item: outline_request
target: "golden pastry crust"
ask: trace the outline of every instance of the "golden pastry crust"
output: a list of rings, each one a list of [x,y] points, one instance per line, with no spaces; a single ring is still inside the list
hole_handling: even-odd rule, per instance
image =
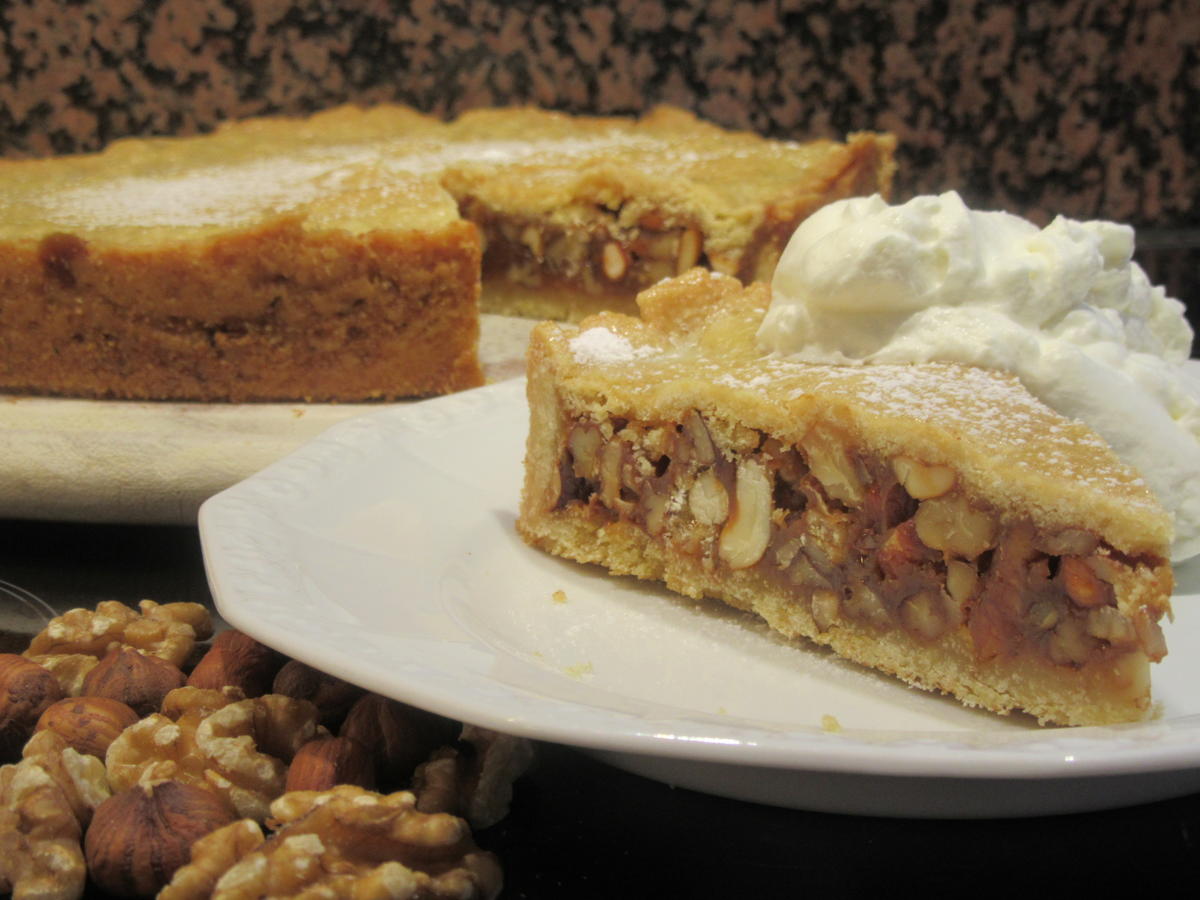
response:
[[[700,261],[740,275],[772,266],[795,222],[826,201],[890,187],[893,139],[861,134],[847,142],[782,143],[724,131],[680,111],[659,110],[642,121],[579,118],[533,110],[484,111],[448,124],[402,107],[384,106],[366,110],[346,106],[304,119],[261,119],[229,124],[208,137],[121,140],[97,155],[0,163],[0,388],[16,392],[141,399],[358,401],[444,393],[483,383],[477,356],[481,281],[496,289],[484,310],[570,317],[631,302],[636,290]]]
[[[650,579],[692,596],[711,595],[760,615],[781,632],[822,642],[851,659],[1000,712],[1022,708],[1045,721],[1080,724],[1140,719],[1149,709],[1148,661],[1165,653],[1156,622],[1167,608],[1172,582],[1167,562],[1170,521],[1143,484],[1091,431],[1046,409],[1008,375],[948,365],[838,367],[803,364],[759,353],[754,336],[768,301],[769,291],[697,270],[641,295],[642,319],[603,313],[572,329],[547,323],[535,329],[529,353],[531,427],[518,529],[526,540],[551,552]]]
[[[479,242],[475,230],[446,207],[442,222],[419,232],[367,227],[386,216],[408,222],[403,203],[379,204],[356,189],[281,212],[224,206],[233,221],[204,222],[204,210],[192,210],[193,222],[150,230],[131,223],[135,211],[123,207],[91,226],[38,234],[32,224],[18,237],[14,219],[0,239],[9,252],[0,280],[5,326],[0,333],[0,386],[13,391],[140,399],[253,400],[362,400],[447,392],[483,383],[477,359]],[[71,209],[81,214],[83,199],[100,209],[113,197],[107,192],[87,193],[82,189]]]

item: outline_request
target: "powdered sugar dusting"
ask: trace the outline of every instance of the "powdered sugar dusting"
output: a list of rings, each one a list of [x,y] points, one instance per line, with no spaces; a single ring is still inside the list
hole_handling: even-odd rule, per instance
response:
[[[652,347],[643,346],[635,347],[629,339],[604,327],[591,327],[570,340],[570,347],[576,361],[581,364],[608,364],[626,362],[652,355],[656,352]]]
[[[498,169],[535,163],[543,167],[559,166],[574,172],[590,160],[604,160],[614,153],[630,153],[640,169],[654,168],[663,173],[681,170],[701,157],[676,151],[674,143],[652,136],[615,130],[595,135],[515,140],[462,139],[447,131],[440,140],[421,138],[337,143],[307,147],[300,145],[283,154],[267,146],[261,155],[245,156],[243,148],[231,148],[230,158],[187,164],[187,143],[156,148],[159,155],[124,176],[85,181],[59,190],[39,192],[34,202],[57,228],[144,226],[171,227],[236,226],[253,220],[265,213],[295,210],[342,187],[345,182],[369,170],[378,189],[385,190],[391,179],[424,178],[437,182],[455,167],[478,165]],[[732,149],[722,145],[711,149],[712,155],[730,155]]]
[[[225,162],[181,170],[138,174],[76,186],[41,198],[48,219],[66,227],[147,225],[164,226],[230,226],[254,219],[266,210],[284,211],[309,203],[324,193],[338,190],[357,168],[377,160],[378,152],[342,148],[336,153],[320,152]]]
[[[889,418],[914,419],[964,434],[993,447],[1013,463],[1037,471],[1053,471],[1104,490],[1118,490],[1127,485],[1145,486],[1142,480],[1121,468],[1098,462],[1110,453],[1106,443],[1082,424],[1059,416],[1027,392],[1015,377],[979,368],[938,364],[845,366],[806,363],[779,356],[768,356],[726,368],[713,380],[727,387],[760,391],[769,384],[776,395],[793,401],[805,396],[820,396],[825,403],[844,400],[865,412]]]

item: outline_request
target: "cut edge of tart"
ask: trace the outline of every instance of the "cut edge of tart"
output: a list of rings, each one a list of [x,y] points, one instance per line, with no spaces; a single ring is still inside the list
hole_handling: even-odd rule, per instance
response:
[[[574,327],[545,322],[534,330],[528,357],[530,424],[518,531],[527,542],[553,554],[664,584],[689,597],[709,596],[761,616],[775,631],[828,646],[848,659],[998,713],[1023,710],[1045,724],[1094,725],[1141,720],[1152,712],[1149,665],[1167,652],[1159,622],[1170,610],[1169,519],[1142,482],[1092,431],[1046,408],[1006,374],[955,365],[817,366],[759,352],[754,337],[769,300],[769,290],[697,269],[640,294],[641,318],[603,312]]]
[[[679,108],[656,107],[640,118],[578,117],[532,108],[468,111],[446,128],[453,152],[461,156],[442,173],[442,183],[456,199],[463,216],[478,225],[484,240],[483,311],[575,321],[604,309],[636,314],[635,294],[667,277],[677,276],[698,265],[748,281],[769,279],[790,236],[800,222],[823,205],[851,196],[890,195],[894,169],[895,136],[871,132],[852,133],[843,140],[778,141],[748,132],[723,129]],[[521,140],[529,152],[512,149]]]

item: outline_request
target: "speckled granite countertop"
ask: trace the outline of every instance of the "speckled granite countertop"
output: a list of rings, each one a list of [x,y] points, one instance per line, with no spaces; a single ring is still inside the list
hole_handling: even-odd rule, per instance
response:
[[[906,0],[883,4],[863,0],[766,2],[672,0],[578,3],[410,0],[358,2],[251,0],[25,0],[0,8],[0,148],[9,156],[92,150],[124,134],[194,134],[224,119],[272,113],[298,114],[346,102],[400,101],[445,116],[478,106],[529,103],[576,112],[637,113],[658,102],[684,106],[726,126],[748,128],[776,137],[835,136],[866,128],[892,130],[901,140],[897,197],[955,187],[976,205],[1005,208],[1045,222],[1053,213],[1127,221],[1139,226],[1146,265],[1178,294],[1192,293],[1200,235],[1200,0],[928,3]]]
[[[917,2],[728,2],[502,3],[483,0],[339,4],[314,0],[161,0],[157,2],[33,0],[3,6],[4,53],[0,55],[0,142],[9,155],[86,150],[130,133],[188,133],[209,128],[221,119],[276,112],[297,113],[345,102],[395,100],[447,115],[475,106],[531,103],[578,112],[634,113],[660,101],[688,107],[719,123],[779,136],[836,135],[864,127],[895,131],[902,143],[901,194],[956,186],[976,200],[1032,214],[1099,215],[1156,227],[1200,225],[1200,181],[1195,148],[1200,142],[1200,2],[1136,2],[927,3]]]

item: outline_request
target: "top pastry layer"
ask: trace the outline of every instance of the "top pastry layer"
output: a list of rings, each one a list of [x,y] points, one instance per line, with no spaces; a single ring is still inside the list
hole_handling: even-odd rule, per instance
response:
[[[797,444],[817,421],[844,434],[850,443],[888,457],[904,455],[957,469],[968,490],[1000,509],[1048,528],[1087,528],[1124,553],[1165,556],[1171,533],[1170,520],[1137,473],[1121,462],[1103,440],[1082,424],[1059,416],[1027,392],[1013,376],[983,369],[942,364],[846,366],[813,365],[762,352],[754,338],[770,297],[765,284],[743,289],[736,281],[698,270],[647,290],[639,297],[642,319],[607,312],[583,321],[579,331],[548,324],[540,326],[564,392],[616,397],[633,408],[604,410],[609,416],[684,415],[691,408],[706,409],[712,402],[738,409],[744,424]]]
[[[749,133],[728,132],[677,109],[658,109],[642,119],[579,117],[532,109],[474,111],[449,124],[396,105],[364,110],[346,106],[304,119],[261,119],[229,124],[210,136],[122,140],[95,155],[0,163],[0,240],[35,240],[62,230],[92,241],[145,247],[206,237],[218,229],[248,226],[280,216],[301,217],[309,230],[340,229],[358,233],[376,228],[428,230],[455,220],[458,201],[468,195],[514,216],[539,215],[570,221],[601,205],[634,224],[652,209],[704,226],[712,253],[748,240],[771,207],[811,206],[842,179],[862,180],[855,191],[868,193],[890,189],[892,138],[860,134],[845,144],[826,140],[803,143],[769,141]]]

